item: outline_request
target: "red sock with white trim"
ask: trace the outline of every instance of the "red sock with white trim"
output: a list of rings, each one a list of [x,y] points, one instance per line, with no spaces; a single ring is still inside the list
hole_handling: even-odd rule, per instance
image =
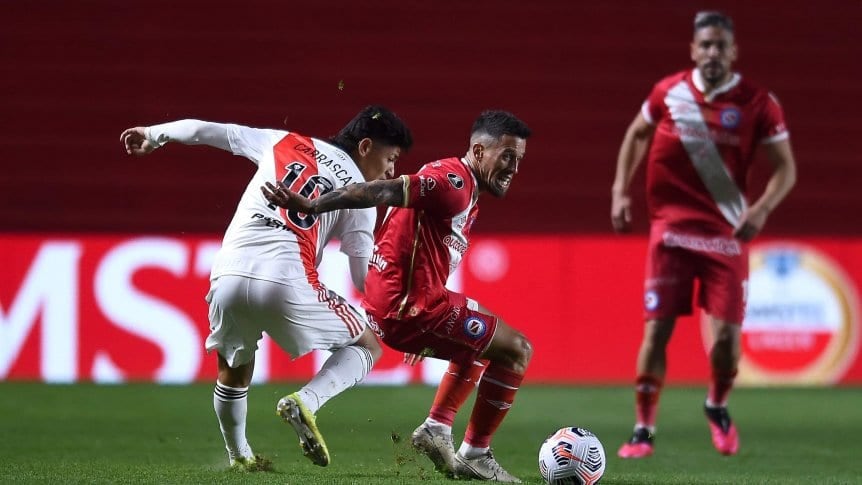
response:
[[[451,427],[456,414],[477,385],[482,374],[485,369],[485,363],[476,360],[470,365],[466,365],[450,362],[448,367],[439,385],[432,405],[429,412],[429,417],[437,422]]]
[[[644,427],[654,432],[659,398],[663,384],[662,380],[656,377],[648,375],[639,375],[636,381],[636,427]]]
[[[491,363],[488,367],[481,380],[473,410],[469,420],[463,443],[473,449],[485,449],[489,447],[493,435],[511,407],[516,393],[523,379],[523,375]]]

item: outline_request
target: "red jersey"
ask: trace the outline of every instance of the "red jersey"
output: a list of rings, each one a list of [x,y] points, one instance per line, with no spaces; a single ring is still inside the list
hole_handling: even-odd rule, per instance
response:
[[[651,221],[700,232],[731,234],[747,206],[745,197],[747,176],[758,144],[774,142],[788,138],[782,109],[772,94],[734,75],[731,80],[706,96],[702,93],[703,82],[697,69],[668,76],[656,84],[642,107],[642,114],[648,123],[655,125],[655,132],[647,157],[647,202]]]
[[[477,215],[478,185],[472,171],[462,159],[450,158],[426,164],[415,174],[402,176],[405,198],[401,208],[390,208],[376,235],[374,252],[370,261],[363,306],[375,317],[393,319],[411,318],[427,311],[432,312],[447,304],[445,284],[450,274],[455,271],[469,245],[469,231]]]

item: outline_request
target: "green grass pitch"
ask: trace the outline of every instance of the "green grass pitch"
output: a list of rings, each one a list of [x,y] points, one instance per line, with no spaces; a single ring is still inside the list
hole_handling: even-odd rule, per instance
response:
[[[302,457],[293,431],[275,416],[276,399],[298,387],[294,384],[254,386],[250,391],[248,436],[256,452],[274,460],[276,472],[245,474],[228,471],[223,444],[212,408],[212,385],[166,386],[139,384],[116,386],[75,385],[59,386],[24,383],[0,383],[0,483],[146,483],[439,484],[452,482],[435,473],[426,458],[416,455],[409,446],[409,435],[426,414],[435,390],[427,387],[359,387],[337,397],[319,412],[318,422],[334,460],[328,468],[318,468]],[[523,388],[494,441],[494,452],[503,466],[529,483],[542,483],[537,470],[537,451],[544,438],[561,426],[578,425],[593,430],[603,442],[609,460],[602,484],[862,484],[862,389],[737,389],[732,396],[731,410],[741,433],[741,454],[723,458],[712,449],[702,410],[703,388],[669,388],[662,394],[655,456],[639,461],[622,461],[615,456],[616,448],[630,435],[633,395],[629,387],[554,387],[530,386]],[[455,422],[456,444],[461,438],[473,398]]]

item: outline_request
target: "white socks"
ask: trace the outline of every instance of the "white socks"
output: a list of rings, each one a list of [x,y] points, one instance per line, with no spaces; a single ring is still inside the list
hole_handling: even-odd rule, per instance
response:
[[[452,426],[440,422],[428,416],[425,420],[424,424],[429,428],[440,431],[447,435],[452,436]]]
[[[487,447],[483,448],[474,447],[470,445],[465,442],[462,442],[457,452],[460,455],[465,458],[473,458],[487,454],[489,450]]]
[[[245,432],[246,428],[247,402],[248,387],[240,388],[229,387],[217,382],[213,394],[213,404],[231,461],[237,458],[250,458],[254,456],[251,448],[247,441]]]
[[[318,373],[301,389],[297,393],[310,412],[314,414],[330,399],[361,381],[372,368],[374,363],[370,352],[364,347],[356,345],[351,345],[338,350],[328,358]]]
[[[329,357],[319,372],[298,393],[303,402],[310,412],[315,413],[331,398],[360,382],[373,366],[373,360],[369,351],[364,347],[353,345],[338,350]],[[213,403],[230,459],[245,458],[252,458],[254,454],[246,438],[246,424],[248,387],[238,388],[230,387],[217,382],[213,392]]]

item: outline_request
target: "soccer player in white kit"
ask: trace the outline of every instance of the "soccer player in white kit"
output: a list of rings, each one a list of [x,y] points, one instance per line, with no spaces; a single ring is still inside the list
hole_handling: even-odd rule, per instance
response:
[[[329,452],[315,422],[315,413],[331,398],[362,380],[383,352],[362,314],[318,280],[317,268],[328,240],[340,239],[342,252],[348,255],[352,280],[357,289],[362,291],[372,250],[376,211],[372,209],[348,209],[320,215],[310,215],[282,209],[268,203],[258,188],[266,182],[279,181],[310,198],[356,183],[393,177],[396,159],[413,144],[409,129],[394,113],[381,106],[367,106],[336,135],[325,141],[282,130],[251,128],[239,125],[187,120],[125,130],[120,137],[128,154],[143,156],[169,142],[212,146],[247,158],[258,166],[241,199],[211,270],[211,286],[208,295],[210,331],[205,347],[218,352],[218,377],[212,398],[232,467],[251,471],[271,468],[269,461],[254,454],[245,435],[248,388],[253,374],[255,351],[264,332],[295,359],[317,348],[334,352],[313,379],[298,391],[279,400],[276,412],[297,431],[305,455],[318,465],[325,466],[330,462]]]

